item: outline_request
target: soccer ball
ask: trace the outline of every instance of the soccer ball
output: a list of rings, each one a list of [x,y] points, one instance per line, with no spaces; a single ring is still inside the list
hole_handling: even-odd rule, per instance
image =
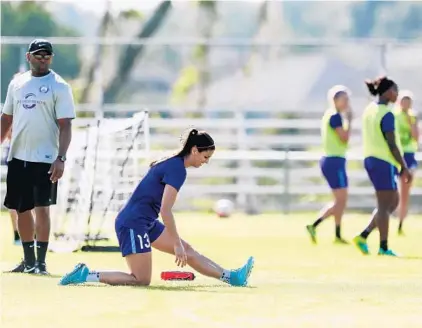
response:
[[[215,203],[214,210],[217,215],[221,218],[227,218],[232,214],[234,210],[234,206],[233,202],[227,199],[220,199]]]

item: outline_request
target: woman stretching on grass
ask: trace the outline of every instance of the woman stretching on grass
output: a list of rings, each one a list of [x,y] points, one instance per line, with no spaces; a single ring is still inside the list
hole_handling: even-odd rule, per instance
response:
[[[138,185],[131,197],[116,218],[115,228],[122,256],[125,257],[130,273],[90,271],[86,264],[80,263],[75,266],[74,270],[64,276],[60,281],[60,285],[78,284],[88,282],[98,282],[111,285],[137,285],[148,286],[151,281],[152,266],[151,247],[166,253],[175,255],[175,261],[178,266],[183,267],[187,264],[200,273],[206,276],[218,279],[233,286],[246,286],[255,260],[251,256],[244,266],[236,270],[227,270],[197,252],[186,242],[180,238],[175,222],[172,211],[178,192],[186,180],[186,168],[191,167],[198,168],[209,161],[215,150],[214,142],[208,133],[194,129],[190,129],[183,142],[182,149],[173,156],[152,163],[150,169]],[[164,225],[157,219],[160,213],[163,220]]]

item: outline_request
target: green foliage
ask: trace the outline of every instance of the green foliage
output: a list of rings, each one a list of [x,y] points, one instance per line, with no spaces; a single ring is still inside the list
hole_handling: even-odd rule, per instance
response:
[[[207,9],[215,10],[216,8],[216,1],[214,0],[199,0],[197,1],[200,6],[204,8],[209,8]]]
[[[144,17],[143,13],[139,11],[132,9],[124,11],[123,10],[120,14],[120,17],[126,19],[143,19]]]
[[[199,93],[198,106],[201,109],[206,103],[205,91],[210,81],[210,75],[207,69],[207,64],[206,64],[209,52],[209,45],[204,44],[200,44],[195,46],[192,53],[192,64],[189,64],[186,68],[181,69],[180,74],[173,87],[171,100],[173,104],[181,104],[186,98],[191,90],[197,85]],[[210,38],[211,36],[213,26],[216,20],[217,10],[217,2],[212,0],[199,0],[191,2],[198,7],[198,10],[205,12],[209,15],[208,23],[200,29],[200,36],[204,38]],[[202,113],[195,113],[193,117],[202,117]]]
[[[358,3],[352,8],[352,14],[354,22],[352,29],[352,34],[357,37],[370,37],[375,26],[377,13],[379,9],[380,9],[387,4],[381,1],[380,2],[370,1]]]
[[[198,70],[193,64],[182,69],[180,74],[173,86],[173,89],[171,102],[174,104],[178,104],[182,103],[185,99],[190,90],[196,85],[199,79],[199,75]]]
[[[17,5],[6,2],[1,2],[1,36],[43,37],[47,38],[54,36],[77,36],[74,31],[57,23],[50,13],[40,3],[33,1],[23,1]],[[14,74],[18,71],[22,58],[23,52],[26,51],[27,45],[6,45],[2,46],[1,57],[1,101],[4,101],[8,85]],[[55,55],[53,67],[55,71],[67,79],[74,79],[79,73],[81,64],[79,59],[77,46],[69,45],[60,46],[58,44],[55,48]]]
[[[105,91],[104,100],[105,103],[112,103],[119,100],[120,93],[124,86],[133,68],[142,57],[144,55],[146,46],[142,45],[128,45],[123,52],[122,56],[119,61],[119,65],[117,71],[116,76],[113,77],[112,81]],[[161,28],[172,8],[171,1],[162,1],[155,10],[146,22],[142,24],[140,29],[136,36],[138,38],[152,38],[157,31]]]
[[[345,36],[353,38],[420,38],[422,29],[422,1],[339,1],[335,4],[329,1],[324,2],[308,1],[285,1],[279,5],[283,6],[283,15],[296,37],[340,37]],[[294,51],[305,52],[313,51],[314,48],[299,47]],[[339,19],[339,17],[344,17],[344,19]]]

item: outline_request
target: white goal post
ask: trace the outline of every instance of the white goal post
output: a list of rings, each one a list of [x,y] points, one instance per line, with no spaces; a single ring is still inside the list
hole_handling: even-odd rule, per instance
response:
[[[66,166],[65,174],[59,183],[59,193],[56,207],[52,207],[52,240],[49,250],[57,252],[65,252],[78,250],[84,247],[93,247],[99,241],[110,239],[107,233],[114,230],[114,218],[148,168],[149,162],[150,143],[149,136],[148,112],[144,111],[126,119],[106,118],[94,119],[91,124],[74,132]]]

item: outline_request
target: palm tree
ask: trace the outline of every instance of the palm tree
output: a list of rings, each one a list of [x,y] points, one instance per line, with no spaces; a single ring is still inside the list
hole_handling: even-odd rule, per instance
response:
[[[173,102],[178,103],[183,102],[189,93],[196,87],[198,92],[197,102],[197,106],[200,111],[207,105],[206,93],[210,80],[210,74],[209,59],[210,47],[207,41],[212,38],[213,30],[218,18],[217,11],[217,1],[207,0],[197,0],[198,10],[197,22],[196,26],[199,31],[199,37],[205,40],[205,42],[194,47],[192,55],[192,63],[183,68],[180,72],[179,77],[173,86],[173,91],[172,98]]]
[[[145,49],[145,45],[128,45],[122,53],[122,57],[114,76],[111,80],[111,82],[106,89],[104,95],[104,103],[111,103],[116,102],[120,92],[127,81],[130,73],[136,64],[137,61],[141,59]],[[152,37],[161,27],[169,14],[171,7],[171,1],[162,1],[157,7],[149,19],[141,27],[136,37],[141,39]]]
[[[209,44],[205,43],[197,46],[196,54],[196,64],[198,68],[198,109],[200,110],[204,108],[207,102],[206,95],[207,90],[210,80],[210,75],[209,58],[210,48]],[[198,26],[200,26],[200,37],[207,41],[211,39],[214,26],[217,20],[217,13],[216,9],[217,1],[202,0],[198,3],[199,7]]]
[[[89,67],[87,76],[80,98],[80,103],[84,104],[89,102],[91,91],[95,85],[96,79],[96,75],[101,69],[101,65],[104,53],[104,44],[99,43],[96,48],[93,61]],[[110,10],[111,4],[109,0],[106,0],[106,7],[105,12],[98,29],[98,37],[104,37],[108,34],[110,27],[112,23],[112,16]],[[101,83],[101,81],[97,81],[97,83]]]

